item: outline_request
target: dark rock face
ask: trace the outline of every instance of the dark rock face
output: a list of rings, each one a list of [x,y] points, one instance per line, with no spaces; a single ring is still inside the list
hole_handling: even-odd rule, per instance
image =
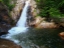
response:
[[[6,32],[7,34],[7,30],[11,27],[11,25],[12,20],[9,15],[9,11],[7,7],[6,8],[6,4],[5,6],[1,1],[0,3],[0,36],[2,33],[1,32]],[[4,34],[5,33],[3,33],[3,34]]]
[[[8,9],[4,4],[0,2],[0,24],[5,24],[3,23],[10,24],[10,18],[8,13],[9,13]]]
[[[0,39],[0,48],[22,48],[22,47],[18,45],[11,41],[4,39]]]

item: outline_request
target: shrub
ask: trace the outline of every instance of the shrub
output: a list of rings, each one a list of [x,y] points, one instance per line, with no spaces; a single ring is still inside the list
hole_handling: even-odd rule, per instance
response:
[[[37,5],[40,10],[39,16],[44,17],[48,17],[48,16],[56,18],[55,17],[57,18],[64,17],[64,0],[35,0],[37,3]]]

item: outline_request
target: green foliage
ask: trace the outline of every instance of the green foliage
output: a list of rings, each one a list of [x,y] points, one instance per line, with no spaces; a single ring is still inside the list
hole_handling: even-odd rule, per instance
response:
[[[60,10],[58,10],[55,8],[51,8],[47,11],[49,11],[50,16],[55,17],[61,17],[61,15],[59,11]]]
[[[39,16],[45,17],[49,16],[52,17],[61,18],[59,17],[64,17],[64,0],[36,0],[38,7],[40,10]]]
[[[12,10],[12,8],[16,5],[14,4],[9,3],[13,0],[0,0],[2,2],[7,6],[10,11]]]

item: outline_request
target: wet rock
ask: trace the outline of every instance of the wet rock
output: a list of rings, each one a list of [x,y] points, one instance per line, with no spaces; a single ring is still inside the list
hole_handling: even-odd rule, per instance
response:
[[[9,12],[7,6],[6,8],[6,4],[5,6],[4,4],[0,2],[0,24],[3,23],[5,23],[10,24],[12,19],[9,17]],[[11,20],[10,21],[10,19],[11,19]]]
[[[34,17],[38,15],[37,14],[39,13],[39,11],[37,7],[36,2],[33,0],[31,0],[30,7],[31,5],[31,12]]]
[[[4,39],[0,39],[0,48],[22,48],[22,47],[16,44],[12,41],[11,41]]]
[[[58,28],[56,24],[53,22],[42,22],[35,28]]]
[[[17,0],[12,2],[15,2],[15,6],[10,13],[12,18],[16,23],[19,18],[21,14],[22,10],[24,6],[24,1],[26,0]]]
[[[27,13],[30,13],[29,18],[30,16],[29,24],[30,26],[30,24],[34,25],[34,21],[37,20],[38,17],[36,17],[39,12],[38,8],[37,7],[36,2],[33,0],[31,0],[30,5],[30,12]],[[32,22],[33,23],[31,23],[31,22]]]
[[[38,17],[34,17],[36,18],[31,22],[28,24],[31,26],[38,26],[41,22],[45,20],[45,18],[41,18],[39,15]]]
[[[10,25],[4,24],[0,24],[0,36],[8,33],[8,30],[12,27]]]
[[[12,22],[11,24],[12,20],[9,15],[9,11],[6,5],[4,5],[1,1],[0,3],[0,35],[8,33],[9,28],[10,29]]]
[[[60,38],[64,40],[64,32],[60,32],[62,33],[59,33]]]
[[[36,17],[34,21],[29,24],[31,27],[40,28],[58,28],[58,25],[53,22],[48,22],[44,20],[47,18]]]

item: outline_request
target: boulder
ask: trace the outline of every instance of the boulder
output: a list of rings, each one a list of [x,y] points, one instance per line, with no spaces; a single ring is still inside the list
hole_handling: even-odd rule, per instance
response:
[[[59,33],[60,38],[64,40],[64,32],[60,32],[62,33]]]
[[[57,25],[53,22],[49,22],[43,21],[45,22],[41,22],[36,28],[57,28]]]
[[[36,18],[31,22],[30,21],[29,26],[34,26],[34,27],[38,26],[41,22],[45,20],[45,18],[41,18],[39,15],[38,17],[34,17]]]
[[[47,18],[43,18],[39,16],[34,18],[36,19],[32,22],[28,24],[32,27],[39,28],[58,28],[59,26],[53,22],[48,22],[44,20]]]
[[[23,48],[21,46],[16,44],[12,41],[4,39],[0,39],[0,48]]]

